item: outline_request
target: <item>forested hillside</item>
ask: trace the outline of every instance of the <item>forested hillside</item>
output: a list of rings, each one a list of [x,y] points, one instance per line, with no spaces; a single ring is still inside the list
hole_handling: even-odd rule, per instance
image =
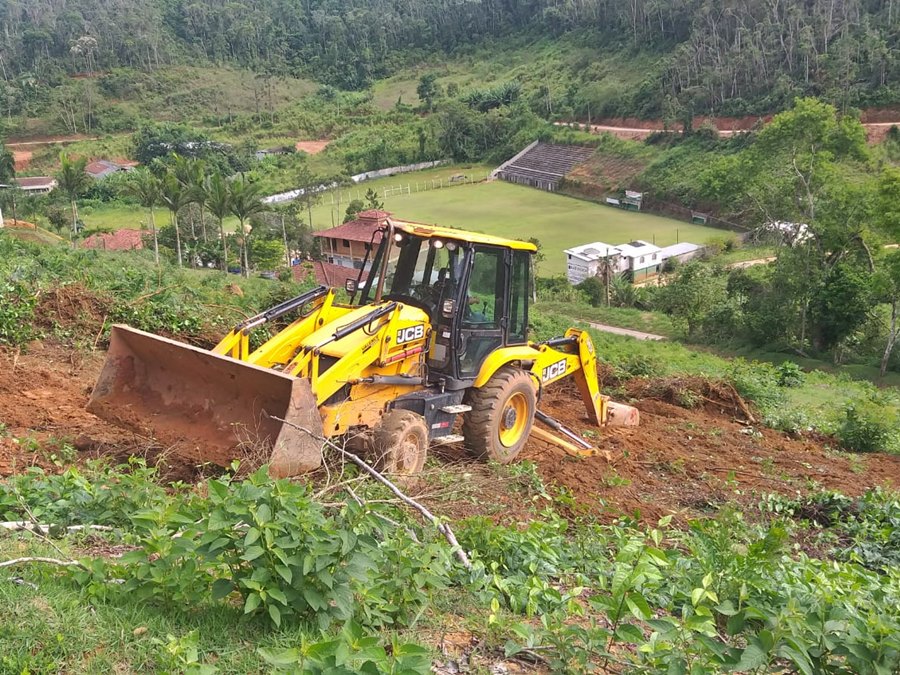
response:
[[[8,0],[0,6],[0,78],[0,105],[6,112],[47,103],[46,86],[63,82],[66,75],[129,67],[144,69],[202,61],[237,64],[276,76],[305,76],[339,88],[358,89],[414,63],[440,63],[442,58],[479,49],[501,51],[510,42],[564,37],[586,47],[579,59],[565,64],[564,91],[552,91],[561,108],[578,116],[627,115],[680,117],[688,112],[755,113],[778,110],[800,93],[822,96],[841,105],[883,105],[900,101],[900,4],[892,0],[795,0],[715,2],[708,0],[584,0],[572,3],[547,0],[451,2],[447,0],[270,0],[222,4],[213,0],[28,0]],[[651,63],[633,82],[609,84],[602,56],[624,55]],[[555,81],[540,82],[550,93]]]

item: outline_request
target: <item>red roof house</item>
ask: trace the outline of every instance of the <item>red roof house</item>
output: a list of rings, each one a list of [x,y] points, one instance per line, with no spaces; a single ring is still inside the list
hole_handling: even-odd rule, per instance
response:
[[[311,274],[317,284],[326,286],[343,288],[347,279],[357,279],[361,270],[321,261],[306,261],[292,267],[292,275],[294,280],[298,282],[309,281]],[[364,272],[363,280],[367,277]]]
[[[313,235],[324,240],[322,248],[324,256],[329,262],[347,267],[361,264],[375,235],[374,243],[381,241],[377,230],[386,224],[391,214],[385,211],[375,210],[366,210],[358,213],[356,219],[333,228],[315,232]]]
[[[102,159],[98,159],[87,164],[85,168],[86,173],[95,179],[99,179],[104,178],[109,175],[121,171],[125,171],[132,167],[123,165],[123,164],[109,160]]]

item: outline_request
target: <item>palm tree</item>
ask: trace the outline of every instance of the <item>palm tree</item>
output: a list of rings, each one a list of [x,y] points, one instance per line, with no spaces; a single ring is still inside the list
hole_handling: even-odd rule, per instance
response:
[[[87,163],[87,158],[70,159],[66,153],[61,153],[60,158],[61,167],[56,177],[59,188],[66,194],[70,202],[72,218],[72,227],[70,238],[74,245],[74,236],[77,232],[78,213],[77,208],[77,198],[89,188],[91,179],[85,171]]]
[[[224,219],[231,213],[231,205],[229,187],[221,173],[217,172],[210,177],[205,186],[206,206],[217,219],[222,243],[223,259],[223,270],[227,275],[227,257],[228,253],[227,244],[227,238],[224,229]]]
[[[201,227],[204,243],[208,242],[204,219],[204,214],[206,198],[204,185],[205,181],[205,169],[206,165],[203,160],[192,159],[179,156],[175,156],[173,167],[175,175],[188,195],[188,204],[192,203],[197,204],[200,212]],[[192,238],[196,238],[192,223]]]
[[[248,243],[250,227],[246,222],[251,216],[266,210],[266,206],[262,203],[258,184],[248,182],[243,175],[240,180],[233,180],[230,186],[230,210],[239,220],[239,230],[243,256],[243,272],[245,277],[249,277],[249,266]]]
[[[160,204],[161,198],[161,187],[160,180],[145,167],[140,167],[132,172],[129,180],[126,184],[124,189],[126,193],[138,200],[141,206],[149,209],[150,222],[153,239],[155,265],[160,265],[158,239],[155,221],[154,207]]]
[[[166,173],[162,178],[160,188],[160,196],[162,201],[170,211],[171,221],[175,230],[176,242],[177,260],[179,267],[183,266],[183,262],[181,242],[178,220],[178,214],[181,209],[190,202],[190,196],[173,173]]]

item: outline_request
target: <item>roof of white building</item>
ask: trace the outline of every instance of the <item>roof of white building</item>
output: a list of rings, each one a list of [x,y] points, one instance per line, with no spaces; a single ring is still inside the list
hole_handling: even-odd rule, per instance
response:
[[[648,255],[655,253],[659,253],[661,249],[653,244],[642,240],[637,240],[624,244],[618,245],[617,247],[623,256],[629,258],[635,258]]]
[[[586,244],[563,251],[567,254],[588,262],[601,259],[619,254],[619,248],[602,242],[595,242]]]
[[[660,254],[662,258],[666,258],[678,256],[697,251],[703,248],[703,246],[687,242],[682,242],[665,247],[660,250]]]

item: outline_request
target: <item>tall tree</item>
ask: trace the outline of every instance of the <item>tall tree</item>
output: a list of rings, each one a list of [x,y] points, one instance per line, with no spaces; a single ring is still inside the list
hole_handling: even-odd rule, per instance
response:
[[[61,153],[60,158],[60,169],[56,175],[56,179],[59,187],[66,195],[70,203],[72,220],[72,227],[69,239],[74,243],[74,237],[77,233],[78,227],[78,220],[77,199],[89,188],[92,178],[84,171],[87,164],[87,158],[72,159],[65,153]]]
[[[249,242],[251,227],[248,221],[254,215],[267,209],[261,200],[261,191],[259,185],[251,182],[243,176],[239,179],[233,180],[230,185],[230,210],[239,219],[239,234],[243,256],[243,273],[245,277],[249,277]]]
[[[155,263],[158,267],[160,263],[159,252],[158,235],[155,220],[155,207],[161,203],[161,184],[159,179],[145,167],[139,167],[132,172],[125,186],[125,192],[137,200],[142,207],[149,209],[149,219],[153,241]]]
[[[176,156],[172,165],[174,174],[182,186],[189,204],[196,204],[200,213],[201,232],[205,244],[208,240],[205,225],[204,214],[206,203],[205,181],[206,177],[206,165],[204,161],[180,156]],[[191,236],[196,240],[196,234],[193,230],[193,220],[191,224],[192,229]]]
[[[222,247],[222,269],[227,275],[228,267],[228,253],[227,238],[224,227],[224,219],[231,213],[231,197],[228,184],[221,173],[215,172],[208,180],[205,187],[206,199],[206,205],[209,210],[217,219]]]
[[[437,82],[437,73],[427,73],[421,77],[417,86],[417,95],[427,111],[430,112],[434,109],[434,101],[440,94],[440,86]]]
[[[183,207],[190,203],[191,199],[190,195],[173,173],[168,172],[161,178],[160,193],[161,199],[170,212],[170,219],[175,231],[177,260],[179,267],[183,267],[183,255],[179,224],[179,213]]]
[[[302,191],[296,200],[307,210],[308,222],[309,226],[313,228],[312,213],[312,207],[321,200],[321,195],[320,188],[323,182],[322,178],[315,175],[305,161],[301,166],[296,175],[296,180],[298,188]]]

